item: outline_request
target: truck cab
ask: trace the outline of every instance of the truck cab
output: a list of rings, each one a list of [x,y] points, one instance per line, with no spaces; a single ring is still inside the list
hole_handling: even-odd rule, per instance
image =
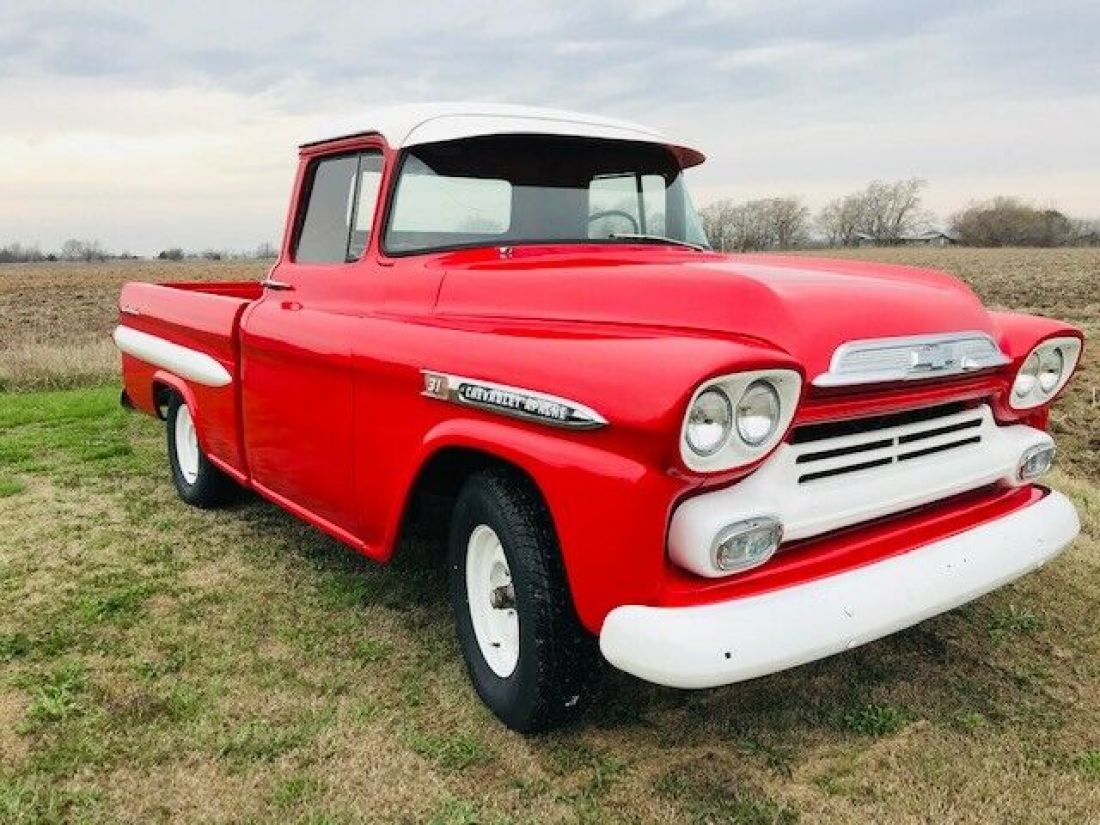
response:
[[[777,256],[729,256],[710,251],[688,192],[684,172],[705,160],[701,152],[643,126],[595,116],[523,107],[445,104],[391,108],[348,130],[302,146],[279,259],[261,283],[125,285],[116,335],[128,404],[166,420],[169,466],[181,498],[200,507],[221,504],[240,488],[251,489],[374,560],[388,562],[428,500],[447,534],[444,559],[460,645],[477,693],[505,723],[521,731],[543,730],[571,716],[589,699],[600,659],[644,679],[676,687],[710,687],[760,676],[862,644],[973,599],[1043,564],[1071,542],[1080,525],[1067,498],[1036,483],[1054,459],[1048,410],[1073,374],[1083,346],[1081,331],[1051,319],[988,311],[965,285],[945,273],[873,263]]]

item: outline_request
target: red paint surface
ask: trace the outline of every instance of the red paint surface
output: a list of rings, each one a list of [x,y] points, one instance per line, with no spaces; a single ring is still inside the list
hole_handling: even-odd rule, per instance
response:
[[[967,286],[942,273],[876,263],[774,256],[732,256],[655,246],[557,245],[517,247],[508,259],[493,248],[388,258],[377,247],[385,209],[379,207],[367,252],[354,264],[305,266],[291,261],[289,236],[270,277],[291,284],[293,291],[264,291],[256,284],[125,285],[120,322],[216,357],[235,378],[228,388],[188,385],[130,357],[123,357],[124,385],[137,407],[152,413],[154,380],[177,384],[192,404],[202,446],[218,464],[284,507],[376,560],[391,557],[411,484],[433,453],[453,446],[481,450],[522,467],[537,483],[553,515],[578,612],[586,626],[597,631],[608,611],[621,604],[689,604],[741,596],[818,577],[908,550],[1025,504],[1034,491],[988,491],[791,547],[757,571],[718,582],[696,578],[667,564],[665,540],[670,514],[685,496],[734,482],[753,468],[705,476],[689,471],[679,460],[679,435],[686,402],[699,382],[723,373],[772,367],[796,368],[807,379],[795,423],[842,419],[963,399],[988,401],[1002,423],[1022,418],[1004,403],[1015,369],[1040,339],[1080,332],[1047,318],[987,312]],[[866,388],[816,390],[807,381],[825,371],[834,349],[847,340],[968,330],[990,332],[1013,359],[1013,365],[982,375]],[[564,396],[598,410],[611,426],[588,432],[563,432],[421,397],[423,369],[466,375]],[[369,146],[381,147],[386,161],[381,198],[388,192],[395,156],[376,139],[360,138],[303,149],[296,193],[313,156]],[[1046,407],[1025,416],[1032,426],[1046,426]],[[287,219],[288,231],[299,206],[295,195]]]

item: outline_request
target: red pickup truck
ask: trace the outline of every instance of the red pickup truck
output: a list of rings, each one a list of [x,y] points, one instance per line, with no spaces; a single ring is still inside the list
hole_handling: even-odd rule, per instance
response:
[[[236,488],[250,488],[374,560],[389,561],[425,501],[446,502],[448,581],[460,645],[477,693],[506,724],[522,732],[549,728],[585,705],[600,660],[662,685],[700,689],[750,679],[852,648],[969,601],[1043,564],[1072,542],[1080,523],[1068,498],[1036,483],[1054,460],[1048,410],[1074,372],[1082,350],[1082,332],[1052,319],[988,311],[965,285],[944,273],[875,263],[776,256],[729,256],[710,251],[685,186],[683,171],[703,161],[702,153],[642,126],[593,116],[521,107],[439,105],[385,110],[359,130],[303,145],[279,260],[262,283],[125,285],[114,339],[123,354],[124,403],[166,420],[171,477],[184,501],[205,508],[225,501]]]

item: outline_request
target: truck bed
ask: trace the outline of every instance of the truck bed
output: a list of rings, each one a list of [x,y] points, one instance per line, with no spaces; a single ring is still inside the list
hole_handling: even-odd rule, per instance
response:
[[[187,283],[168,284],[129,283],[123,286],[119,302],[121,324],[156,335],[185,346],[197,345],[200,350],[217,357],[230,357],[234,353],[236,326],[245,307],[262,295],[262,288],[258,282]]]
[[[123,286],[119,301],[119,325],[114,337],[123,354],[122,361],[126,397],[135,407],[154,414],[158,412],[157,385],[171,386],[185,395],[198,414],[200,442],[211,459],[240,479],[247,471],[239,427],[238,409],[240,384],[239,327],[244,310],[263,293],[258,281],[206,283],[191,282],[168,284],[129,283]]]

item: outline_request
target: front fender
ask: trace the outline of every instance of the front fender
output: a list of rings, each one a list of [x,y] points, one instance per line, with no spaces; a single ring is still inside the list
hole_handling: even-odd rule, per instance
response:
[[[568,434],[510,422],[461,417],[442,421],[428,431],[402,488],[410,491],[421,469],[440,451],[455,447],[475,450],[518,467],[533,480],[547,503],[559,540],[566,573],[580,621],[591,631],[597,633],[608,611],[623,603],[647,603],[657,598],[665,562],[665,543],[668,521],[675,502],[690,488],[688,482],[629,456],[600,447],[589,434]],[[406,502],[402,501],[390,515],[389,539],[384,545],[392,551]]]
[[[1008,397],[1013,381],[1025,358],[1041,342],[1053,337],[1074,336],[1082,339],[1082,351],[1075,369],[1079,367],[1084,354],[1084,333],[1078,328],[1054,319],[1021,313],[1001,312],[991,312],[1000,347],[1012,360],[1011,364],[1005,367],[1005,383],[1002,391],[994,401],[994,412],[998,420],[1004,422],[1022,421],[1045,430],[1051,405],[1066,391],[1072,377],[1061,390],[1041,407],[1022,411],[1013,409],[1008,402]]]

